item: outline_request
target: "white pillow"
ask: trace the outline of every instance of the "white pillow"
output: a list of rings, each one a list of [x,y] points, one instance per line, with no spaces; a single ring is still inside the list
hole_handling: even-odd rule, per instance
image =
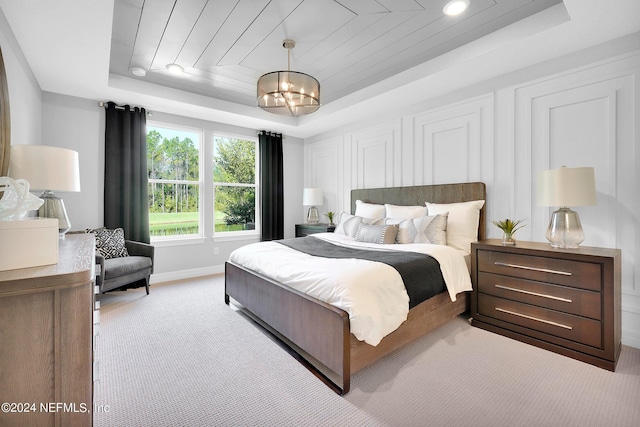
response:
[[[427,210],[426,206],[401,206],[397,205],[385,204],[385,218],[404,219],[410,219],[423,217],[427,215]]]
[[[356,208],[355,215],[366,218],[375,219],[380,219],[384,218],[385,214],[385,209],[384,205],[376,204],[366,203],[360,200],[356,200]]]
[[[421,243],[427,243],[443,245],[447,244],[446,232],[447,226],[447,213],[433,216],[424,216],[419,218],[415,218],[402,220],[387,218],[385,221],[386,224],[398,224],[399,229],[396,242],[400,244]]]
[[[477,199],[476,201],[442,204],[426,202],[428,213],[431,216],[448,212],[447,228],[446,233],[447,241],[447,245],[470,253],[470,247],[471,243],[477,241],[478,229],[480,210],[486,201]]]

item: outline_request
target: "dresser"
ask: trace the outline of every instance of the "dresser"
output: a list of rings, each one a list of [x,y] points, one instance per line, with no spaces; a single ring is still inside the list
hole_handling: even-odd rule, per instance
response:
[[[320,223],[316,224],[295,224],[295,237],[303,237],[307,236],[311,234],[329,232],[333,232],[335,229],[335,225],[323,224]]]
[[[473,285],[471,308],[472,325],[549,350],[613,371],[616,365],[621,348],[621,250],[581,246],[577,249],[558,249],[544,243],[518,241],[516,246],[503,246],[500,240],[487,240],[471,244],[471,273]]]
[[[70,235],[59,241],[59,259],[57,264],[44,266],[4,271],[0,272],[0,400],[3,405],[0,415],[0,426],[91,426],[93,406],[93,351],[95,340],[93,327],[97,317],[94,311],[95,252],[93,235],[89,234]]]

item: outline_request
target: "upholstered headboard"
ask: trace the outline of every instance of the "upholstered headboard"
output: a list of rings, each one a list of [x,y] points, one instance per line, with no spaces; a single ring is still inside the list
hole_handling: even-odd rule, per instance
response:
[[[351,214],[355,213],[355,200],[361,200],[368,203],[384,204],[384,203],[407,206],[416,205],[424,206],[425,202],[440,203],[448,203],[463,202],[477,200],[486,200],[486,187],[484,183],[480,182],[465,183],[413,186],[370,189],[355,189],[351,191]],[[480,211],[478,234],[478,240],[482,240],[486,238],[486,219],[485,214],[486,202]]]

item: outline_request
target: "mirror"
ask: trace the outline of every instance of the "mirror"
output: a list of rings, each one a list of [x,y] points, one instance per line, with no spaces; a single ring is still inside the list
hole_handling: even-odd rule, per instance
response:
[[[7,176],[9,165],[10,139],[10,120],[9,99],[9,95],[5,69],[1,49],[0,50],[0,176]]]

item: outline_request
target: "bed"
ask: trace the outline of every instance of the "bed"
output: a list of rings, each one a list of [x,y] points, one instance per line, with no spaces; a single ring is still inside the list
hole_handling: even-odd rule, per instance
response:
[[[350,389],[351,375],[400,347],[417,339],[467,310],[468,306],[468,292],[459,293],[453,302],[449,292],[442,292],[412,307],[399,327],[382,338],[377,345],[370,345],[351,334],[351,325],[348,312],[230,260],[225,266],[225,302],[233,305],[270,332],[280,344],[338,394],[346,394]],[[424,206],[426,201],[438,204],[469,202],[486,199],[486,190],[483,182],[372,189],[357,189],[351,191],[351,213],[356,213],[356,200],[371,204],[389,204],[399,206]],[[479,210],[477,238],[484,239],[486,226],[484,203]]]

